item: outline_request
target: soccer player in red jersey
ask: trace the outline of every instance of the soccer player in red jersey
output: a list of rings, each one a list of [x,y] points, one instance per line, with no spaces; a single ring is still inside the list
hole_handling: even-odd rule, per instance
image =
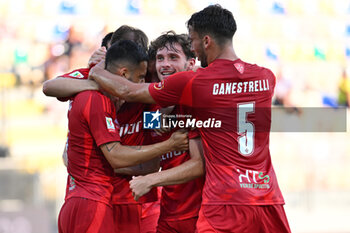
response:
[[[203,175],[203,165],[199,147],[196,143],[200,143],[199,138],[190,140],[190,153],[186,152],[176,151],[170,152],[161,156],[161,163],[162,171],[134,178],[130,183],[130,186],[133,190],[135,198],[137,199],[153,187],[162,186],[160,217],[158,221],[157,232],[161,233],[170,232],[179,232],[183,233],[188,232],[195,232],[196,224],[201,201],[202,190],[204,178],[196,178]],[[187,35],[182,34],[178,35],[170,31],[156,38],[152,43],[150,47],[155,50],[156,70],[160,80],[164,80],[169,76],[175,73],[192,69],[195,64],[195,59],[191,49],[190,41]],[[169,133],[164,134],[160,137],[154,132],[153,137],[155,141],[161,141],[170,137]],[[170,114],[174,115],[179,114],[186,114],[182,110],[180,106],[176,106]],[[161,108],[157,105],[157,109]]]
[[[113,183],[115,190],[112,194],[112,201],[115,220],[115,232],[155,232],[159,214],[159,206],[158,202],[151,204],[159,198],[155,189],[138,202],[134,201],[129,185],[130,175],[116,175]],[[146,50],[148,42],[147,36],[140,30],[129,26],[123,25],[116,30],[113,35],[107,34],[102,41],[101,48],[97,50],[89,61],[89,68],[78,69],[58,77],[58,78],[45,82],[43,89],[45,94],[50,96],[61,97],[60,100],[64,101],[69,99],[76,94],[85,90],[94,90],[98,89],[96,83],[87,79],[90,68],[98,61],[104,59],[106,50],[112,44],[119,40],[126,39],[134,41]],[[144,145],[144,135],[139,126],[145,105],[141,104],[125,103],[117,114],[118,121],[120,125],[121,129],[120,133],[122,145]],[[131,175],[135,175],[144,174],[152,170],[148,170],[144,167],[152,163],[148,163],[143,166],[142,174],[138,169],[118,169],[118,173],[127,171]],[[143,207],[143,203],[147,203],[147,206]],[[149,166],[148,169],[155,169]],[[71,80],[73,79],[81,79],[79,80]]]
[[[149,160],[174,149],[186,149],[187,135],[178,133],[173,135],[169,141],[148,146],[140,146],[136,148],[120,145],[119,129],[114,125],[115,113],[113,98],[96,91],[84,91],[75,96],[70,105],[68,115],[69,123],[68,146],[68,164],[67,168],[68,176],[65,203],[60,212],[58,227],[60,233],[97,232],[103,233],[115,231],[113,221],[113,213],[110,203],[113,187],[112,183],[114,174],[113,168],[120,168],[138,164]],[[111,47],[106,55],[106,69],[113,73],[121,75],[124,70],[129,70],[129,78],[134,80],[146,74],[147,56],[143,49],[133,42],[124,40],[116,43]]]
[[[97,81],[101,87],[115,96],[121,97],[129,101],[157,103],[164,107],[177,104],[189,106],[192,114],[198,118],[196,124],[199,129],[204,151],[206,174],[206,181],[203,189],[202,204],[197,225],[198,232],[290,232],[288,221],[283,208],[284,202],[272,164],[269,149],[269,134],[271,122],[271,102],[275,85],[275,77],[269,69],[244,62],[237,57],[232,44],[232,38],[236,30],[236,24],[231,12],[218,5],[212,5],[192,15],[187,24],[193,50],[204,68],[193,72],[183,72],[172,75],[162,82],[157,84],[135,84],[103,70],[101,64],[96,65],[90,72],[90,77]],[[200,127],[207,123],[208,128]]]

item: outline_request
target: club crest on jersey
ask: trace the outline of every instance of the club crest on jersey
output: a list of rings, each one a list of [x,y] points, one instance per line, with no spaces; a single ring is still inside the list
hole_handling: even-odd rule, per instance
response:
[[[164,88],[164,80],[161,80],[163,81],[154,84],[154,88],[157,90],[160,90]]]
[[[244,73],[244,65],[241,63],[235,63],[234,65],[237,70],[242,74]]]
[[[74,71],[76,72],[71,73],[69,76],[77,78],[84,78],[84,75],[78,71]]]
[[[108,117],[105,117],[106,119],[107,128],[109,132],[115,132],[115,128],[112,118]]]
[[[147,111],[143,112],[143,128],[146,129],[159,129],[161,126],[161,114],[158,109],[157,111],[153,111],[151,112]]]

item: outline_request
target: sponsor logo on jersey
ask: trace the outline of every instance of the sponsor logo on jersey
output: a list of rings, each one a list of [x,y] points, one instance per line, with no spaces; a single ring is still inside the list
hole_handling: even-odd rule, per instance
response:
[[[143,112],[143,128],[146,129],[160,129],[161,125],[161,114],[158,109],[157,111],[147,111]]]
[[[128,123],[120,126],[119,134],[121,138],[122,137],[126,135],[130,135],[135,133],[139,133],[140,132],[140,128],[142,124],[142,122],[141,120],[135,123],[130,124]]]
[[[164,87],[164,80],[161,80],[163,81],[154,84],[154,89],[159,90],[163,89]]]
[[[106,119],[107,128],[109,132],[115,132],[115,128],[112,118],[108,117],[105,117]]]
[[[240,169],[237,169],[237,171],[239,175],[238,177],[240,185],[241,188],[256,189],[268,189],[271,187],[270,184],[270,178],[268,174],[264,175],[264,173],[260,171],[248,170],[244,171],[246,172],[241,173]]]
[[[160,160],[163,161],[169,159],[173,159],[171,158],[176,157],[180,155],[181,155],[187,151],[172,151],[170,152],[169,152],[165,154],[162,155]]]
[[[71,77],[80,78],[84,78],[84,75],[78,71],[74,71],[76,72],[72,72],[70,75]]]

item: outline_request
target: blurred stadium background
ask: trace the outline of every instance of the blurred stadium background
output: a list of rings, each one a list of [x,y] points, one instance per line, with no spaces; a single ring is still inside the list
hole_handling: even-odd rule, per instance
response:
[[[268,67],[274,71],[279,80],[276,92],[287,107],[336,107],[343,70],[349,72],[350,50],[350,0],[225,0],[221,1],[199,0],[71,0],[0,0],[0,175],[0,233],[56,233],[56,219],[64,197],[66,177],[66,171],[61,159],[67,131],[66,111],[68,105],[42,95],[42,82],[73,69],[86,66],[90,54],[98,47],[104,34],[113,31],[124,23],[144,30],[151,40],[163,32],[171,29],[179,33],[187,32],[185,24],[191,14],[210,4],[219,3],[233,12],[238,24],[238,30],[234,38],[234,46],[239,57],[246,61]],[[348,132],[325,132],[321,133],[303,132],[272,132],[271,137],[271,153],[281,189],[286,200],[286,212],[293,232],[318,232],[337,233],[350,232],[349,214],[350,210],[350,137]],[[297,119],[303,113],[285,113]]]

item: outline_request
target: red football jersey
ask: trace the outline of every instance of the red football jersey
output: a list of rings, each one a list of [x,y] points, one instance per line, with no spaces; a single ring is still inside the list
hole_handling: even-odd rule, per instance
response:
[[[130,103],[124,103],[121,108],[118,112],[116,124],[120,124],[120,131],[121,143],[124,145],[139,145],[148,144],[145,141],[147,138],[142,129],[142,115],[144,108],[148,106],[144,104]],[[112,195],[112,204],[120,204],[137,203],[134,199],[131,191],[129,185],[129,181],[131,180],[131,176],[123,175],[116,175],[115,179],[113,179],[113,186],[116,188]],[[82,69],[77,69],[63,75],[59,75],[61,77],[79,79],[87,79],[91,68],[80,68]],[[139,199],[139,203],[142,203],[156,201],[158,198],[156,189],[152,189],[150,192]],[[72,98],[70,97],[68,98],[57,98],[61,101],[66,101]]]
[[[138,103],[127,103],[127,102],[122,105],[117,114],[117,119],[116,124],[119,125],[120,131],[121,143],[124,145],[143,145],[148,144],[147,136],[143,128],[143,111],[147,111],[149,105]],[[129,182],[132,178],[131,176],[123,175],[116,175],[116,176],[113,182],[114,190],[112,196],[112,204],[130,204],[152,202],[157,201],[158,197],[156,188],[154,188],[148,193],[140,198],[138,202],[135,201],[132,195]]]
[[[115,110],[114,105],[109,98],[97,91],[86,91],[77,94],[70,104],[68,114],[68,126],[69,130],[68,137],[68,163],[67,170],[69,174],[68,179],[66,193],[66,199],[73,197],[81,197],[110,204],[111,194],[113,190],[112,181],[114,174],[114,170],[104,156],[99,146],[109,142],[120,141],[119,130],[114,123],[115,115]]]
[[[82,79],[88,79],[88,76],[91,68],[79,68],[81,69],[77,69],[65,74],[58,76],[61,77],[67,78]],[[63,98],[65,97],[59,97],[58,100],[64,102],[69,100],[73,98],[74,97],[69,97]]]
[[[206,179],[203,191],[203,204],[263,205],[278,204],[284,204],[284,202],[271,161],[269,149],[269,136],[271,121],[271,101],[275,85],[275,77],[271,71],[265,68],[244,62],[239,59],[233,61],[221,59],[217,59],[206,68],[195,71],[176,73],[161,83],[151,84],[149,88],[150,93],[154,100],[162,106],[167,106],[177,104],[185,105],[191,107],[191,112],[197,119],[196,123],[201,135],[206,163]]]
[[[200,177],[193,180],[182,184],[174,185],[163,186],[162,190],[161,201],[161,205],[160,218],[165,220],[172,221],[181,220],[190,218],[198,216],[202,198],[202,192],[204,181],[204,177]],[[171,151],[161,156],[161,160],[160,164],[163,171],[180,165],[190,159],[190,154],[186,151]],[[168,139],[171,135],[177,129],[173,129],[171,132],[163,134],[160,136],[154,132],[151,134],[153,142],[159,142]],[[181,115],[185,115],[185,110],[180,106],[176,106],[172,113],[170,115],[176,116]],[[197,131],[190,131],[189,138],[194,138],[199,136]],[[151,110],[155,112],[155,109]]]

